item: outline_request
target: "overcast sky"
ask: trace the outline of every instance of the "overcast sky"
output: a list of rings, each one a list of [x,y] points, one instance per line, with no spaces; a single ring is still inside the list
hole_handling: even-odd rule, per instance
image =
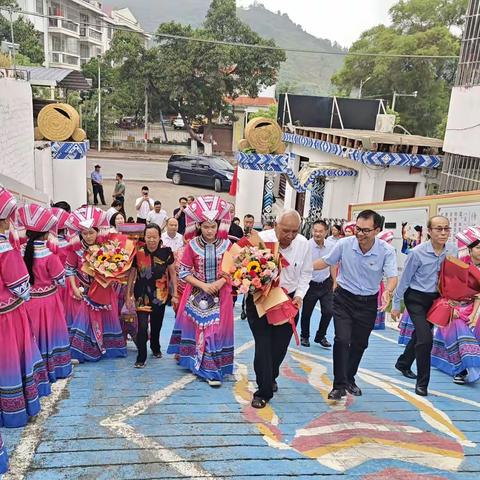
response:
[[[349,47],[360,35],[363,31],[381,23],[388,24],[388,9],[399,0],[260,0],[268,9],[275,12],[279,10],[283,13],[287,13],[294,22],[301,25],[306,31],[318,37],[336,41],[342,46]],[[253,0],[237,0],[237,5],[244,7],[254,3]]]

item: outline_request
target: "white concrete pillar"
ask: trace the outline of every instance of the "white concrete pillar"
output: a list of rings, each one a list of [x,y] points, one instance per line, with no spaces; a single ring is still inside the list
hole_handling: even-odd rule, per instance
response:
[[[261,171],[247,170],[240,167],[238,169],[236,204],[236,213],[235,215],[241,219],[247,214],[252,214],[255,218],[255,222],[257,223],[261,222],[263,200],[263,196],[265,176],[265,172]]]

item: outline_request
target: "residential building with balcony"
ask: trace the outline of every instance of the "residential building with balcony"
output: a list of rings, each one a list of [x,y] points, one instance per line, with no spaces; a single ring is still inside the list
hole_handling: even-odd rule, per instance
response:
[[[20,14],[29,19],[41,34],[43,39],[45,55],[45,66],[80,70],[82,65],[91,59],[106,52],[110,46],[111,40],[116,27],[126,28],[146,36],[139,23],[129,9],[113,10],[103,10],[101,2],[94,0],[17,0],[22,12],[29,12],[33,14],[24,13]]]
[[[440,180],[440,193],[480,190],[480,123],[478,119],[480,108],[480,2],[476,0],[470,0],[467,12],[459,63],[457,69],[455,85],[452,91],[444,144],[445,155]]]

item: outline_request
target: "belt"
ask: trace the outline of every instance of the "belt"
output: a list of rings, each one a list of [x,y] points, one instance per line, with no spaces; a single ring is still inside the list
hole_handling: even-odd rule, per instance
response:
[[[370,295],[360,295],[354,294],[351,292],[345,289],[340,286],[337,286],[336,292],[344,294],[349,297],[358,301],[362,301],[364,302],[369,301],[375,299],[375,301],[378,297],[378,291],[376,294]]]
[[[314,286],[318,286],[322,285],[326,282],[332,279],[331,278],[330,275],[328,278],[321,282],[317,282],[312,280],[310,281],[310,285]]]

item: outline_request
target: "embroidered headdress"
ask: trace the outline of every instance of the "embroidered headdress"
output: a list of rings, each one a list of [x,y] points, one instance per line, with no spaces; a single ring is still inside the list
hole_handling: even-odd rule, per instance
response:
[[[461,232],[460,232],[455,235],[456,238],[459,242],[460,246],[464,247],[468,247],[477,241],[480,241],[480,227],[471,226]]]
[[[350,230],[354,235],[355,233],[356,222],[355,221],[351,221],[346,223],[343,225],[343,233],[345,234],[347,230]]]
[[[109,224],[106,212],[96,207],[90,206],[83,206],[71,213],[65,223],[65,227],[74,232],[78,233],[92,228],[103,229],[109,229]]]
[[[48,209],[39,205],[33,204],[26,204],[17,210],[17,223],[26,230],[37,232],[48,232],[55,235],[57,232],[57,227],[58,221],[56,216]]]
[[[230,204],[225,200],[218,196],[212,195],[204,195],[206,196],[197,197],[194,202],[185,208],[186,222],[185,239],[189,240],[195,237],[196,229],[198,225],[205,221],[216,221],[220,222],[217,237],[224,239],[228,238],[228,233],[232,219],[230,208]]]
[[[16,209],[17,203],[16,198],[7,190],[4,187],[0,186],[0,220],[4,220],[12,216]]]
[[[60,231],[66,229],[66,223],[70,215],[70,213],[65,210],[64,210],[60,208],[54,207],[50,209],[50,210],[55,217],[57,217],[58,223],[57,222],[57,227],[58,231]]]
[[[384,230],[377,234],[377,238],[386,242],[389,243],[393,240],[394,236],[394,232],[391,230]]]

